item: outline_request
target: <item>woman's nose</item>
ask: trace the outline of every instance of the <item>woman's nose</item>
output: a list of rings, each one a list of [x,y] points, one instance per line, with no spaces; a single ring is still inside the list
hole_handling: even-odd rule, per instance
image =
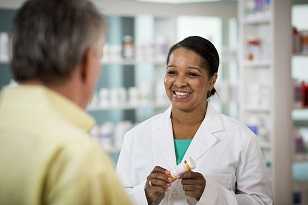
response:
[[[174,84],[178,87],[186,86],[187,84],[187,82],[185,76],[179,75],[175,78],[175,80]]]

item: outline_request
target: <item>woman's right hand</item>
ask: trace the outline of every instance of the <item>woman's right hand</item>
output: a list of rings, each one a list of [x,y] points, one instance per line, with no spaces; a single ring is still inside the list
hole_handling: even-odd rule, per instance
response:
[[[156,205],[160,203],[163,198],[165,194],[165,193],[173,180],[169,171],[159,166],[156,166],[147,178],[146,184],[145,187],[145,193],[148,203],[148,205]]]

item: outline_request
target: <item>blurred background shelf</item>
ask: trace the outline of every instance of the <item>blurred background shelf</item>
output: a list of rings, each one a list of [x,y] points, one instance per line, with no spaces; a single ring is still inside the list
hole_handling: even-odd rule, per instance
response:
[[[308,153],[298,153],[294,155],[294,162],[308,162]]]
[[[296,109],[292,111],[292,118],[293,122],[296,127],[308,127],[308,108],[304,109]]]
[[[148,108],[161,109],[166,108],[170,105],[169,104],[165,104],[151,103],[141,103],[137,105],[124,104],[122,105],[115,105],[101,106],[97,106],[93,107],[89,106],[87,109],[87,111],[91,112],[104,111],[123,110],[128,110],[141,109]]]
[[[295,53],[294,52],[293,57],[298,58],[308,58],[308,53]]]
[[[243,66],[245,67],[256,68],[267,68],[271,66],[271,61],[267,60],[263,60],[251,61],[247,61],[247,60],[243,62]]]
[[[254,24],[268,24],[270,23],[272,18],[271,13],[270,11],[264,11],[262,12],[257,12],[253,14],[250,14],[245,17],[243,21],[244,24],[249,24],[247,25],[251,24],[253,25]]]
[[[240,34],[239,52],[240,78],[240,119],[247,124],[250,129],[256,134],[267,163],[267,167],[273,182],[275,204],[291,204],[292,198],[292,187],[284,184],[292,184],[292,161],[293,149],[290,145],[290,139],[293,124],[291,120],[292,87],[291,74],[291,48],[292,44],[291,33],[291,0],[284,1],[274,0],[239,0],[238,14],[240,24],[239,28]]]
[[[256,114],[270,114],[271,111],[268,107],[267,109],[265,108],[247,107],[245,107],[244,110],[246,112],[248,112]]]
[[[261,149],[265,149],[270,150],[272,147],[273,146],[269,143],[271,142],[267,142],[263,140],[259,140],[259,138],[257,141],[259,145],[261,148]]]

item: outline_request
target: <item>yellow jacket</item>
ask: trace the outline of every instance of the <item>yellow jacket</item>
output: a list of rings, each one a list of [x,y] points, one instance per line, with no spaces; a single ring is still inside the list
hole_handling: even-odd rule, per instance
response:
[[[123,205],[130,204],[128,199],[116,177],[110,161],[102,151],[98,144],[88,136],[88,132],[94,124],[94,120],[75,105],[63,97],[46,88],[39,86],[20,86],[3,90],[0,96],[0,205],[37,205],[41,204],[74,205]]]

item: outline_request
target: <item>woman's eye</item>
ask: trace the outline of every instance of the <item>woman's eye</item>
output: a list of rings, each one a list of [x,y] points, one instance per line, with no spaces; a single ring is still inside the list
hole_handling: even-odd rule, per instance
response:
[[[176,72],[172,70],[168,70],[167,73],[169,75],[175,75],[176,73]]]
[[[192,77],[196,77],[200,76],[198,73],[190,72],[187,74]]]

